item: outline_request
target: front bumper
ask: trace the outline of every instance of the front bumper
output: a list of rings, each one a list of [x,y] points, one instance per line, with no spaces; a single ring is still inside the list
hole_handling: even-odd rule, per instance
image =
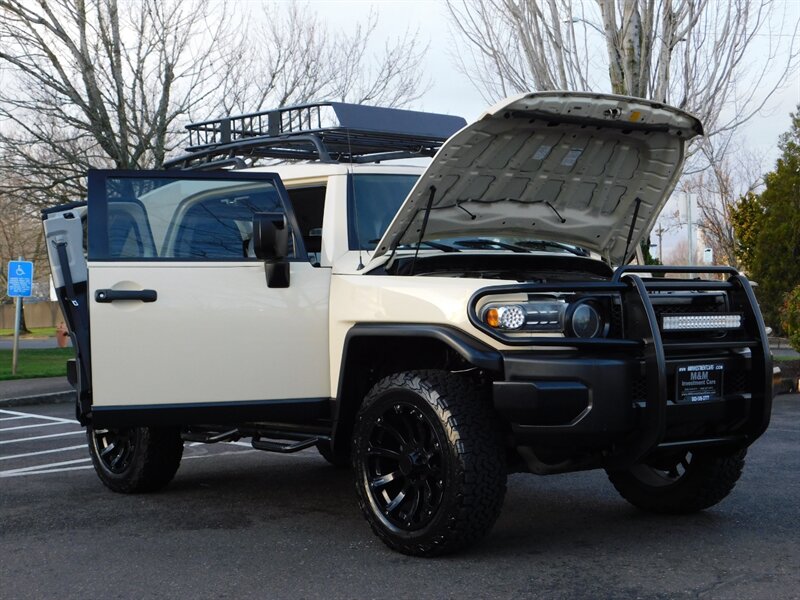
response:
[[[544,444],[580,448],[602,447],[635,435],[646,422],[644,411],[648,402],[646,386],[646,367],[644,361],[624,356],[601,357],[577,354],[566,357],[553,354],[509,353],[504,356],[505,380],[493,383],[493,399],[495,408],[510,425],[516,445]],[[735,434],[747,420],[751,410],[753,393],[762,387],[762,382],[754,379],[751,354],[728,353],[701,357],[685,356],[665,360],[666,400],[663,431],[659,436],[659,444],[693,443]],[[676,372],[679,366],[711,362],[724,366],[723,397],[705,402],[687,403],[679,401],[676,396]]]
[[[764,326],[748,281],[730,269],[728,282],[677,283],[673,280],[643,280],[634,274],[621,278],[631,268],[619,270],[612,285],[616,284],[628,308],[629,328],[625,339],[570,341],[571,350],[551,348],[559,345],[557,339],[544,340],[540,351],[506,352],[503,356],[503,379],[493,383],[494,406],[510,426],[513,445],[562,450],[562,455],[601,453],[606,467],[629,466],[653,451],[708,446],[739,448],[748,446],[763,433],[769,422],[772,401],[771,362]],[[668,288],[678,285],[725,289],[743,309],[748,327],[736,341],[705,340],[688,343],[671,339],[663,340],[647,290]],[[710,362],[724,365],[722,396],[705,402],[685,403],[677,398],[676,371],[681,366]]]

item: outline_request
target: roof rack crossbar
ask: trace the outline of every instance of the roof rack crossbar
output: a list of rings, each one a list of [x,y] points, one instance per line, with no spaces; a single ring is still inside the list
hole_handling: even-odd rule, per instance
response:
[[[205,168],[203,164],[238,157],[316,160],[327,162],[369,162],[414,156],[432,156],[445,140],[467,123],[460,117],[414,111],[332,102],[319,102],[221,118],[188,125],[189,141],[186,154],[166,162],[164,168]],[[228,160],[228,164],[239,164]]]

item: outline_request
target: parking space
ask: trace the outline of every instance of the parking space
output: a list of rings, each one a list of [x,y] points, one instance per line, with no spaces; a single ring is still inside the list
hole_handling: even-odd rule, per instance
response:
[[[91,459],[87,456],[84,430],[75,420],[57,416],[44,415],[28,409],[18,410],[0,409],[0,478],[5,478],[91,468]]]
[[[332,468],[312,449],[293,455],[275,455],[249,449],[248,443],[188,446],[175,480],[160,493],[129,496],[110,492],[98,480],[90,466],[81,428],[71,421],[71,407],[65,404],[9,409],[0,414],[0,498],[0,598],[83,598],[108,595],[120,598],[447,598],[729,598],[733,599],[800,598],[800,503],[800,394],[777,398],[770,429],[750,450],[742,478],[729,498],[710,510],[687,516],[660,516],[640,512],[618,497],[602,470],[549,477],[511,475],[502,515],[489,537],[469,551],[441,559],[415,559],[389,551],[370,531],[357,506],[350,472]]]
[[[0,478],[44,475],[69,471],[93,470],[87,447],[85,431],[73,418],[66,417],[72,409],[70,405],[62,404],[42,407],[32,407],[20,409],[0,409]],[[246,440],[212,445],[188,442],[185,446],[183,460],[206,458],[254,451]]]

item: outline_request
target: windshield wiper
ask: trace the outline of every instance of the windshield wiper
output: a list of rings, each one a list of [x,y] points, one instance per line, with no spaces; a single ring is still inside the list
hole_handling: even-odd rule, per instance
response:
[[[460,250],[451,246],[442,243],[429,241],[426,240],[421,242],[421,245],[425,246],[445,252],[460,252]],[[411,248],[416,247],[416,244],[402,244],[397,246],[399,248]]]
[[[585,249],[558,242],[543,240],[527,240],[525,241],[516,242],[521,246],[537,250],[545,251],[549,248],[553,248],[569,252],[577,256],[586,257],[590,256],[589,252]]]
[[[504,249],[519,253],[527,253],[531,251],[519,245],[489,239],[475,238],[477,239],[458,240],[454,242],[457,245],[473,248],[487,249],[492,247],[497,248]]]

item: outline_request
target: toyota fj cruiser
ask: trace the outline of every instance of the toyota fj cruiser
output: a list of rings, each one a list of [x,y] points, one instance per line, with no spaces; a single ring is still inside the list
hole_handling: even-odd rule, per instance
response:
[[[359,504],[374,532],[393,550],[426,557],[456,550],[486,535],[500,513],[509,471],[547,475],[601,467],[624,499],[645,510],[681,514],[714,506],[730,492],[741,472],[747,447],[767,428],[771,409],[771,362],[762,318],[750,285],[736,269],[721,267],[643,267],[629,264],[679,178],[688,140],[702,133],[700,121],[684,112],[646,100],[598,94],[550,92],[524,95],[501,102],[470,125],[457,117],[334,103],[307,105],[192,124],[188,152],[156,171],[90,171],[87,204],[54,207],[43,215],[54,282],[77,352],[68,370],[96,472],[106,487],[125,493],[157,490],[174,478],[186,440],[211,443],[248,438],[254,448],[289,453],[314,446],[334,465],[352,465]],[[419,156],[434,158],[427,167],[396,164]]]

